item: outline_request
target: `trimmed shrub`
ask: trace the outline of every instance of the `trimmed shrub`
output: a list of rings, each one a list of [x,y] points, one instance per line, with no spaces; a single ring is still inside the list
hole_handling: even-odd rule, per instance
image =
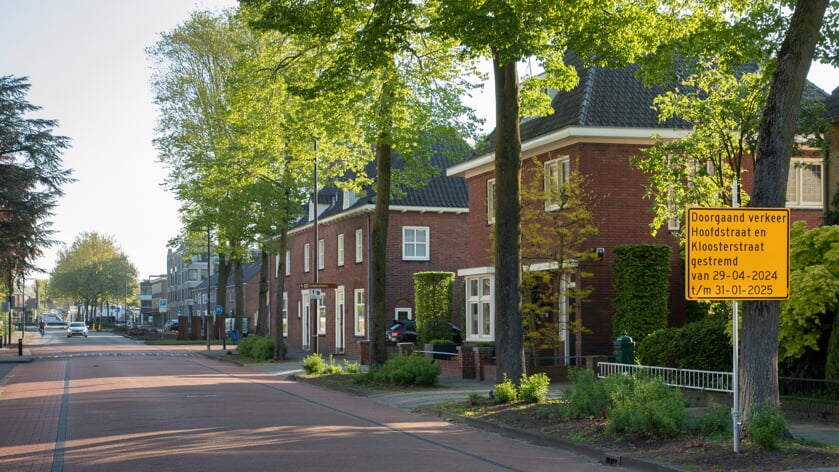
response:
[[[275,341],[273,337],[265,336],[251,336],[253,337],[242,338],[237,345],[237,351],[242,355],[261,361],[272,359],[275,346]]]
[[[656,244],[619,245],[613,251],[616,257],[612,267],[613,275],[613,285],[616,295],[612,302],[615,312],[613,320],[613,336],[617,337],[624,331],[637,342],[642,342],[651,332],[667,327],[668,311],[670,261],[672,250],[669,246]]]
[[[430,340],[443,339],[450,343],[453,342],[453,334],[451,328],[448,324],[451,320],[452,314],[453,290],[455,274],[451,272],[418,272],[413,275],[415,295],[417,339],[417,344],[421,346],[430,342]]]
[[[414,386],[435,386],[438,382],[441,369],[440,365],[418,356],[401,356],[389,360],[384,364],[371,372],[370,375],[373,381],[383,383]]]
[[[518,390],[518,396],[520,400],[529,403],[544,403],[547,399],[549,389],[550,379],[545,373],[537,373],[528,377],[523,373]]]
[[[730,408],[726,405],[714,404],[710,404],[707,409],[707,413],[696,421],[696,427],[703,436],[708,437],[716,437],[727,433],[731,430],[732,420]]]
[[[724,316],[706,316],[706,317],[696,322],[688,324],[681,328],[671,328],[655,331],[637,345],[637,356],[641,365],[646,365],[688,369],[716,371],[730,371],[732,363],[732,349],[729,336],[726,331],[727,321]]]

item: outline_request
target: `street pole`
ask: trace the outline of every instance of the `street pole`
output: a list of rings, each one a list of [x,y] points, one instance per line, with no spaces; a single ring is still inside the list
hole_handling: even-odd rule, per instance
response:
[[[210,228],[209,222],[207,228],[207,262],[208,268],[207,275],[208,273],[207,286],[207,309],[205,317],[205,334],[207,338],[207,352],[211,349],[210,345],[211,331],[209,325],[210,303],[210,291],[211,269],[211,251]]]
[[[317,284],[319,280],[319,235],[318,228],[319,222],[318,170],[317,141],[314,142],[314,150],[315,154],[314,158],[313,187],[313,195],[314,203],[313,208],[314,216],[313,214],[314,256],[314,283]],[[314,322],[312,326],[313,334],[313,340],[312,349],[314,353],[319,353],[319,348],[318,344],[319,338],[319,328],[318,324],[319,318],[320,302],[319,298],[312,297],[314,302],[315,308],[312,317]]]

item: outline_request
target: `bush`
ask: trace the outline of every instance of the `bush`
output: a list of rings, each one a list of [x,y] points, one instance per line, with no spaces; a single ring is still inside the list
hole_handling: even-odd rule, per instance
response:
[[[672,249],[668,246],[657,244],[636,244],[632,245],[621,245],[614,248],[613,252],[616,257],[612,265],[613,277],[612,282],[616,296],[612,300],[615,313],[613,320],[613,336],[617,337],[624,331],[637,342],[643,341],[652,332],[666,327],[668,315],[670,261]]]
[[[440,365],[418,356],[405,356],[391,359],[381,366],[370,373],[373,381],[384,383],[414,386],[435,386],[438,382],[441,369]]]
[[[306,357],[303,361],[302,365],[307,374],[319,374],[325,370],[326,364],[322,356],[318,353],[313,353]]]
[[[709,404],[706,415],[698,419],[696,427],[702,435],[706,437],[711,437],[720,436],[730,431],[732,420],[730,408],[724,405],[716,404]]]
[[[605,382],[599,382],[593,371],[582,369],[574,369],[569,371],[569,379],[573,387],[564,393],[563,397],[567,402],[567,415],[572,418],[582,418],[586,417],[605,418],[611,403],[605,387]]]
[[[730,371],[732,363],[732,349],[730,339],[726,331],[728,321],[724,316],[714,315],[689,324],[681,328],[671,328],[658,330],[652,333],[637,345],[637,355],[640,363],[644,365],[714,371]]]
[[[661,379],[636,377],[630,382],[623,382],[617,383],[618,387],[609,392],[614,404],[608,414],[609,420],[608,431],[613,432],[621,432],[636,433],[656,438],[672,438],[679,434],[685,427],[687,423],[687,413],[685,401],[680,391],[666,386]]]
[[[747,430],[750,438],[755,444],[764,449],[776,449],[787,430],[787,424],[780,409],[774,407],[762,406],[754,411],[750,416],[747,423]]]
[[[266,360],[273,359],[273,354],[275,346],[275,341],[273,337],[261,336],[255,336],[241,339],[237,346],[237,351],[242,355],[258,360]]]
[[[344,369],[346,373],[351,374],[359,374],[361,371],[360,362],[351,362],[344,359]]]
[[[528,377],[523,374],[520,383],[518,390],[518,395],[520,400],[529,403],[544,403],[547,399],[550,381],[549,377],[544,373],[538,373]]]
[[[518,393],[516,387],[508,377],[503,373],[503,382],[494,386],[493,396],[494,402],[497,404],[516,401]]]

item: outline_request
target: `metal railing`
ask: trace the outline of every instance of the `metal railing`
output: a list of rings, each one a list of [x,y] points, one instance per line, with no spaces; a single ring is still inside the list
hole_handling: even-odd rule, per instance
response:
[[[661,378],[666,385],[681,388],[733,393],[733,374],[729,372],[721,372],[671,368],[606,362],[599,362],[597,369],[598,378],[605,378],[611,375],[624,374],[645,376]]]

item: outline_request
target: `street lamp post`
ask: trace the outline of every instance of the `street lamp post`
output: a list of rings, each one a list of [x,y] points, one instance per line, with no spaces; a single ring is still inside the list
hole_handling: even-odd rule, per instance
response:
[[[209,325],[210,305],[210,292],[211,270],[212,263],[211,262],[211,249],[210,230],[210,226],[208,223],[207,230],[207,263],[208,267],[207,276],[207,310],[205,316],[205,334],[207,338],[207,351],[210,351],[210,344],[211,330]]]

